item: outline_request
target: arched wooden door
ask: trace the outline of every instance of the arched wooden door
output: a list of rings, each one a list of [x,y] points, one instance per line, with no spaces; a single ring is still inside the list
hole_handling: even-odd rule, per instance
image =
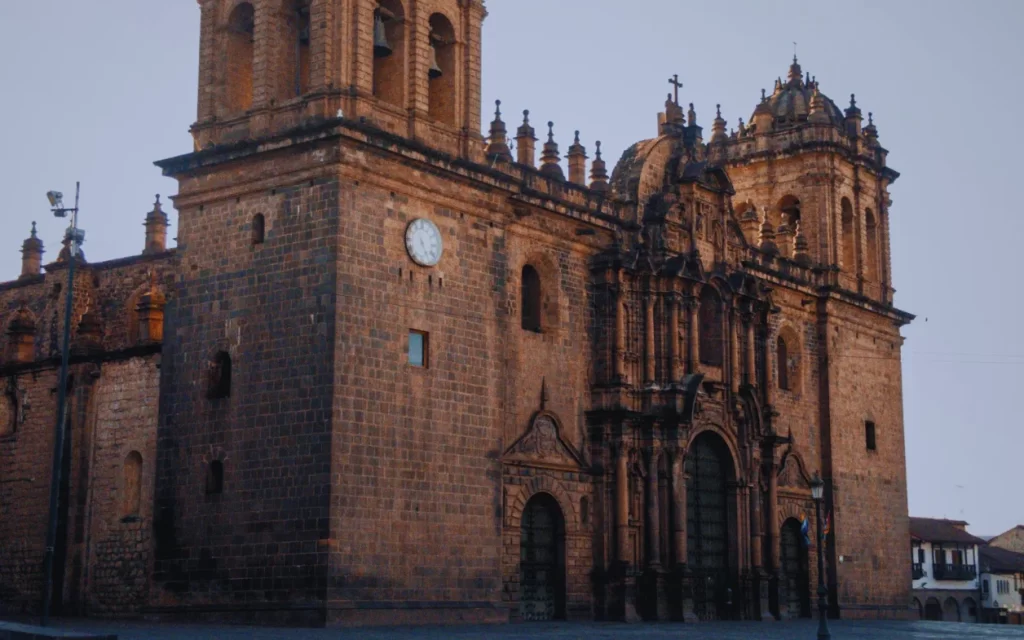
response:
[[[714,619],[727,615],[736,598],[736,590],[731,580],[729,561],[730,551],[728,483],[732,475],[732,459],[726,445],[718,435],[708,432],[698,436],[690,446],[685,463],[687,478],[687,563],[692,572],[695,614],[702,619]]]
[[[780,539],[780,575],[781,601],[785,609],[779,613],[791,618],[803,617],[808,619],[811,615],[809,563],[808,550],[802,539],[801,523],[791,517],[782,525]]]
[[[541,493],[532,497],[525,506],[521,522],[519,606],[520,617],[524,620],[537,621],[565,618],[565,550],[564,517],[556,500],[549,494]]]

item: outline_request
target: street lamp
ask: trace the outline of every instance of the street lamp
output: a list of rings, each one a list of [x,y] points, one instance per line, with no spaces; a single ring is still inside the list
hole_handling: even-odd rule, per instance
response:
[[[74,269],[79,247],[84,241],[84,232],[77,227],[80,184],[76,183],[75,205],[71,208],[64,207],[62,193],[50,190],[47,195],[54,216],[60,218],[71,217],[66,235],[69,251],[68,282],[65,307],[61,366],[58,387],[58,403],[49,502],[49,518],[44,561],[44,583],[41,623],[44,627],[49,621],[53,584],[52,573],[57,534],[59,491],[64,446],[66,419],[66,397],[70,347],[70,328],[72,316],[74,281]]]
[[[827,609],[826,598],[827,592],[824,579],[824,550],[825,538],[823,532],[820,507],[824,492],[824,482],[816,471],[810,482],[811,491],[815,506],[819,542],[817,546],[818,578],[818,590],[819,626],[817,636],[818,640],[830,640],[831,636],[827,621]]]

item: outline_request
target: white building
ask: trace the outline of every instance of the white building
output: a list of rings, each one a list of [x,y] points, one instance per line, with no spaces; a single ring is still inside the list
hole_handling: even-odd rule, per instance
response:
[[[986,542],[966,531],[967,522],[937,519],[910,517],[912,566],[912,606],[922,619],[970,622],[977,622],[979,613],[980,585],[978,570],[979,546]]]
[[[1024,615],[1024,554],[997,547],[987,546],[980,549],[981,604],[985,621],[1020,624]]]

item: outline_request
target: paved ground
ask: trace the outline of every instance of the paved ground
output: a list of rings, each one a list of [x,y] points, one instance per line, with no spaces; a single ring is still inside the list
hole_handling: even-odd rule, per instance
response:
[[[817,623],[812,621],[773,623],[714,623],[698,625],[665,624],[651,625],[629,625],[605,623],[558,623],[487,626],[345,629],[285,629],[183,625],[161,625],[89,621],[79,622],[63,622],[56,625],[75,630],[118,634],[120,640],[417,640],[510,640],[524,638],[567,640],[691,639],[696,640],[795,640],[816,638]],[[1024,627],[926,622],[911,623],[836,621],[830,624],[834,640],[967,640],[1024,639]]]

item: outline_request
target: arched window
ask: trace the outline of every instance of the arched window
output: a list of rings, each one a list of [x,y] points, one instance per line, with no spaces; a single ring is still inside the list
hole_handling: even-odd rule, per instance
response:
[[[794,229],[801,218],[801,207],[799,199],[792,195],[788,195],[781,199],[779,206],[781,215],[781,223],[788,225],[790,229]]]
[[[254,24],[254,11],[252,3],[244,2],[235,7],[229,18],[227,32],[226,71],[226,108],[231,113],[246,111],[252,107],[253,95]]]
[[[374,45],[373,92],[376,97],[395,106],[401,107],[405,106],[406,84],[406,57],[405,16],[402,4],[397,0],[380,0],[377,9],[374,13]]]
[[[778,385],[780,389],[786,390],[790,390],[788,349],[784,337],[779,336],[777,340],[777,355],[778,377]]]
[[[541,284],[540,277],[536,269],[530,265],[525,265],[522,270],[521,287],[521,325],[524,330],[538,332],[542,331],[541,318]]]
[[[456,106],[458,99],[456,77],[456,53],[455,32],[450,21],[442,14],[436,13],[431,16],[429,22],[430,29],[429,38],[431,60],[428,76],[429,115],[432,119],[454,126],[456,122]]]
[[[251,228],[252,238],[252,244],[255,245],[264,243],[265,237],[265,220],[264,215],[259,213],[253,216]]]
[[[864,272],[865,278],[871,282],[879,282],[879,264],[879,240],[877,226],[875,217],[871,209],[866,209],[865,214],[866,238],[865,237],[866,250]]]
[[[230,355],[224,351],[220,351],[214,357],[210,364],[208,394],[209,399],[215,399],[226,398],[230,396],[231,390],[232,365]]]
[[[704,285],[700,296],[699,319],[699,355],[701,363],[711,366],[723,366],[723,318],[721,297],[715,288],[709,285]]]
[[[849,199],[844,197],[841,202],[842,251],[843,269],[852,274],[856,274],[856,252],[853,209]]]
[[[218,460],[212,460],[208,466],[205,487],[206,495],[212,495],[221,494],[223,491],[224,470],[222,461]]]
[[[283,63],[279,69],[278,96],[283,99],[300,96],[308,92],[310,80],[310,0],[284,0],[283,10],[287,35],[282,42],[283,52]]]
[[[140,513],[141,499],[142,456],[136,451],[131,451],[124,460],[123,472],[122,518],[138,517]]]

